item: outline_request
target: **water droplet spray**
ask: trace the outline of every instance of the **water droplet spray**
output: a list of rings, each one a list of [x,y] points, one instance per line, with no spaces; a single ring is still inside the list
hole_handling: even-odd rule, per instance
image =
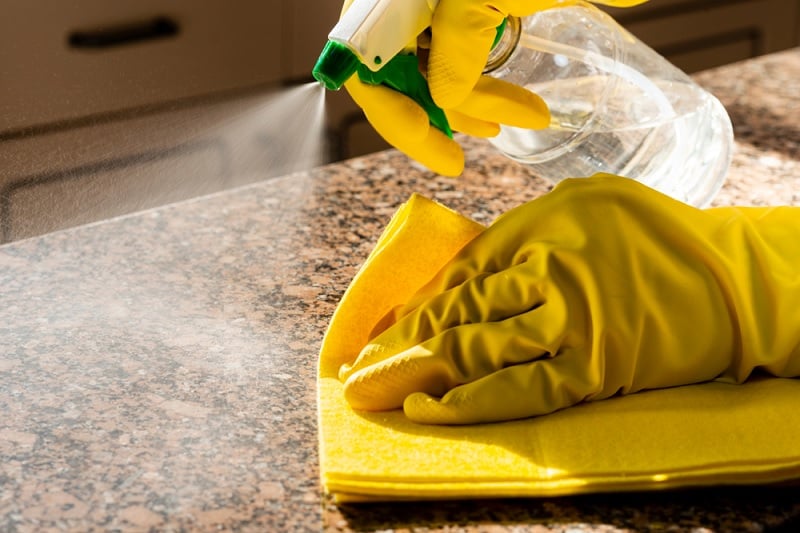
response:
[[[41,165],[36,165],[36,142],[11,141],[21,146],[14,151],[24,160],[13,170],[21,177],[0,189],[0,244],[7,242],[131,213],[315,167],[328,161],[325,122],[325,89],[315,81],[270,92],[204,102],[146,113],[135,113],[112,120],[98,118],[95,122],[51,135],[51,150]]]

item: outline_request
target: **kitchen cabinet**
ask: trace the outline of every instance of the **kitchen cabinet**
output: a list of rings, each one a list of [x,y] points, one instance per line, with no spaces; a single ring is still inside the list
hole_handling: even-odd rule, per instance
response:
[[[798,25],[800,21],[800,2],[796,0],[754,0],[748,1],[688,0],[651,0],[644,4],[628,9],[606,8],[622,25],[683,70],[690,73],[790,48],[800,43],[798,36]]]
[[[4,3],[0,31],[0,133],[134,109],[141,109],[220,92],[279,82],[285,78],[287,70],[280,61],[280,52],[287,37],[282,23],[284,3],[280,0],[252,0],[237,2],[234,8],[223,0],[191,1],[126,0],[111,2],[100,0],[79,0],[63,2],[13,0]]]

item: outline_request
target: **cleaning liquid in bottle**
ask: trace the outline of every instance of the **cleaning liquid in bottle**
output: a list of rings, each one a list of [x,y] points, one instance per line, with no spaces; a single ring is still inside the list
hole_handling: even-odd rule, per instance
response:
[[[527,88],[542,97],[549,106],[552,118],[550,127],[540,131],[502,126],[501,133],[489,141],[508,157],[531,166],[536,173],[555,182],[570,177],[589,176],[598,172],[613,173],[635,179],[680,200],[700,207],[707,206],[724,182],[732,158],[733,138],[731,122],[722,104],[683,72],[618,25],[611,17],[589,3],[577,3],[549,9],[521,19],[509,18],[501,36],[490,55],[485,73]]]

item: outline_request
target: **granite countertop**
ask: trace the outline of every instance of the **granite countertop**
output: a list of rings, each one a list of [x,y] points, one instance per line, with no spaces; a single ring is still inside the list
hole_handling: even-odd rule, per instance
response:
[[[800,513],[800,488],[737,488],[538,499],[338,506],[321,494],[318,478],[315,390],[315,365],[322,334],[339,298],[395,208],[417,191],[485,223],[511,207],[548,191],[549,184],[495,153],[484,141],[464,140],[468,148],[467,172],[456,180],[431,175],[393,150],[141,213],[1,246],[0,252],[0,531],[212,530],[293,531],[328,529],[458,531],[766,530]],[[696,78],[716,93],[730,111],[738,138],[734,164],[717,204],[800,204],[800,49],[703,73]]]

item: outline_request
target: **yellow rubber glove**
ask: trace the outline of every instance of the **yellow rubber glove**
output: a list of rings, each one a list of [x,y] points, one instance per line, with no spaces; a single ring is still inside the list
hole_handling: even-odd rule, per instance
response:
[[[508,212],[462,249],[409,303],[380,322],[375,336],[352,364],[339,369],[347,401],[358,410],[386,410],[403,407],[408,418],[422,423],[461,424],[507,420],[546,414],[585,401],[606,399],[614,395],[714,380],[740,384],[755,371],[781,377],[800,377],[800,207],[700,209],[685,205],[630,179],[601,175],[565,181],[544,196]]]
[[[539,129],[549,126],[550,118],[546,105],[540,97],[521,87],[482,74],[498,26],[507,15],[525,16],[558,4],[574,3],[574,0],[441,0],[434,14],[431,28],[430,59],[427,67],[430,87],[434,100],[445,112],[453,130],[479,137],[492,137],[499,133],[500,124],[531,129]],[[430,125],[426,112],[411,99],[386,87],[365,85],[355,75],[344,84],[352,98],[362,109],[373,128],[390,144],[435,172],[449,176],[457,176],[464,170],[464,154],[458,143]],[[634,5],[646,0],[597,0],[597,3],[620,6]],[[353,0],[346,0],[341,11],[345,12]]]

